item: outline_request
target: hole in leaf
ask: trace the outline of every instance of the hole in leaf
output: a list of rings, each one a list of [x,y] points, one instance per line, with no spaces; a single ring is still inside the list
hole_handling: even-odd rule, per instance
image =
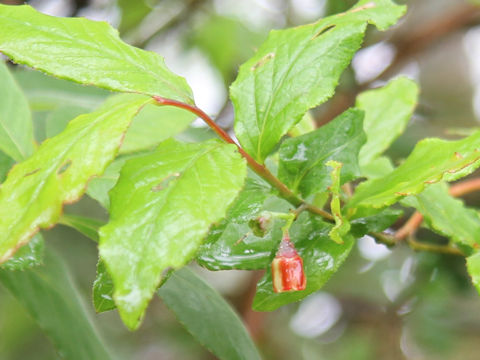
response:
[[[71,166],[72,162],[71,160],[68,160],[62,164],[57,171],[57,175],[61,175],[66,172],[67,169]]]
[[[264,65],[269,61],[275,57],[275,53],[269,53],[266,55],[258,61],[255,65],[251,67],[251,71],[255,71],[255,70]]]
[[[156,192],[160,191],[164,189],[168,186],[170,182],[181,175],[181,174],[177,172],[172,174],[171,174],[166,177],[158,184],[151,188],[151,191]]]
[[[24,177],[27,177],[32,175],[36,173],[42,169],[38,168],[34,170],[25,174]]]
[[[323,28],[312,37],[311,40],[313,40],[336,27],[336,25],[334,24],[327,26]]]

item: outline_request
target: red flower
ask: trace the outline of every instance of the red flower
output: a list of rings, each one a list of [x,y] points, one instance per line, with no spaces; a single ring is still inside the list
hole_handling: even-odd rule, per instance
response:
[[[303,267],[303,259],[298,254],[293,244],[290,240],[288,233],[285,233],[283,237],[276,255],[271,264],[273,286],[274,292],[278,293],[292,291],[300,291],[306,289],[306,279]]]

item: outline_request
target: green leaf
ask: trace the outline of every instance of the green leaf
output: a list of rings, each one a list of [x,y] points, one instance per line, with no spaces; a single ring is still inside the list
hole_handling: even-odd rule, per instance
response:
[[[349,235],[344,238],[344,244],[338,244],[330,240],[329,233],[333,225],[325,223],[320,219],[306,213],[302,213],[296,222],[295,221],[290,230],[290,237],[297,251],[303,259],[304,263],[304,269],[307,280],[307,286],[305,290],[293,292],[277,293],[273,292],[273,287],[270,266],[267,270],[267,272],[257,285],[257,291],[252,308],[256,311],[272,311],[286,304],[300,300],[312,293],[320,289],[326,282],[338,269],[347,257],[354,243],[354,239]]]
[[[303,135],[311,132],[315,130],[316,126],[314,118],[310,112],[306,112],[305,114],[299,122],[292,128],[290,130],[288,133],[291,137],[295,137]]]
[[[306,111],[324,102],[333,95],[341,74],[350,62],[354,54],[360,48],[368,22],[375,24],[380,30],[384,30],[396,22],[405,10],[405,6],[397,6],[389,0],[361,0],[355,8],[345,13],[327,17],[315,23],[285,30],[272,31],[266,41],[252,58],[240,67],[239,74],[230,89],[236,117],[235,132],[244,149],[258,161],[262,162],[291,127],[301,120]]]
[[[404,77],[398,77],[390,82],[382,88],[365,91],[358,96],[356,102],[357,107],[365,111],[364,128],[367,135],[367,141],[360,151],[360,166],[365,166],[386,150],[395,139],[405,130],[406,126],[412,115],[416,106],[419,92],[418,86],[414,81]]]
[[[156,95],[188,103],[193,103],[191,91],[185,80],[169,71],[165,65],[163,58],[156,53],[142,50],[128,45],[120,40],[118,32],[105,22],[99,22],[81,18],[62,18],[45,15],[26,5],[20,6],[0,5],[0,51],[11,58],[17,63],[24,64],[58,77],[85,84],[93,85],[111,90]]]
[[[14,160],[5,154],[0,151],[0,184],[3,182],[6,177],[8,172],[14,164]]]
[[[45,134],[47,138],[49,138],[57,135],[63,131],[71,120],[85,113],[91,112],[94,109],[86,108],[86,107],[69,104],[70,105],[61,105],[55,109],[51,111],[45,121]]]
[[[38,266],[43,265],[44,255],[44,241],[42,235],[38,232],[32,239],[29,243],[19,249],[15,255],[7,261],[4,264],[0,265],[0,269],[4,269],[12,271],[15,270],[23,270]]]
[[[68,270],[62,262],[59,255],[47,252],[44,266],[14,272],[0,269],[0,281],[18,300],[26,309],[41,328],[52,341],[61,358],[76,360],[93,359],[111,359],[111,357],[103,344],[86,311],[80,300],[80,296],[74,286]]]
[[[28,103],[20,88],[8,70],[7,66],[0,59],[0,150],[15,160],[20,161],[31,155],[34,143],[32,119]]]
[[[264,39],[261,35],[252,31],[252,28],[247,28],[240,20],[216,15],[212,15],[193,32],[191,41],[197,47],[206,54],[214,67],[219,70],[223,77],[226,84],[230,84],[234,79],[239,65],[248,59],[254,52],[254,48],[258,47]]]
[[[380,208],[394,203],[403,197],[420,193],[428,185],[442,180],[453,181],[474,171],[480,164],[480,131],[468,137],[455,141],[450,141],[432,138],[422,140],[416,146],[404,163],[387,175],[381,178],[370,180],[358,186],[348,205],[351,208],[362,206],[369,206]]]
[[[356,109],[349,109],[328,124],[314,131],[298,137],[289,139],[283,142],[279,151],[280,158],[279,165],[279,178],[292,190],[300,193],[303,197],[307,197],[317,192],[325,191],[331,182],[328,169],[325,163],[329,160],[335,160],[343,163],[341,178],[341,184],[352,180],[361,174],[358,164],[358,153],[366,139],[363,129],[363,111]]]
[[[138,25],[152,10],[152,2],[147,0],[132,1],[130,0],[118,0],[117,4],[121,12],[121,22],[119,28],[121,33],[125,32]]]
[[[187,267],[174,272],[166,283],[159,289],[158,294],[169,308],[174,312],[177,318],[198,341],[220,359],[230,360],[237,359],[253,360],[261,358],[255,346],[241,320],[219,293]]]
[[[92,87],[88,87],[69,81],[45,75],[43,73],[26,68],[17,67],[12,73],[15,79],[20,85],[30,104],[32,111],[44,111],[53,110],[59,107],[73,106],[93,110],[99,106],[111,93],[103,89]]]
[[[185,130],[191,122],[195,119],[195,115],[185,110],[173,107],[151,105],[147,105],[134,119],[126,134],[125,139],[120,149],[120,153],[130,153],[153,148],[161,142]]]
[[[278,244],[282,235],[280,228],[277,223],[264,237],[255,236],[247,223],[252,219],[256,218],[265,207],[266,200],[270,197],[271,188],[253,178],[248,178],[244,187],[220,224],[212,227],[204,243],[200,247],[196,259],[199,264],[212,270],[231,269],[263,269],[269,264],[272,252]]]
[[[62,214],[58,222],[63,225],[68,226],[76,230],[93,241],[98,242],[99,238],[98,233],[99,228],[105,224],[106,222],[95,219],[76,215],[68,214]]]
[[[113,298],[114,291],[114,287],[112,279],[108,273],[104,262],[99,259],[97,266],[97,275],[93,285],[93,302],[96,312],[99,313],[112,310],[116,308]]]
[[[367,163],[366,165],[361,166],[362,175],[369,179],[381,178],[389,174],[394,170],[394,166],[392,163],[391,159],[385,156],[380,156]]]
[[[472,282],[475,287],[480,294],[480,252],[478,252],[473,255],[468,257],[467,258],[467,269],[470,276],[471,276]]]
[[[90,114],[83,115],[70,122],[66,130],[55,137],[45,141],[32,157],[17,165],[10,171],[6,180],[0,189],[0,264],[10,258],[19,247],[27,243],[39,228],[49,228],[58,221],[64,203],[71,203],[79,199],[85,191],[86,185],[91,177],[100,175],[115,156],[130,121],[140,108],[153,100],[147,96],[127,94],[114,97],[98,110]]]
[[[410,197],[405,199],[408,204],[416,208],[424,217],[432,229],[447,237],[451,238],[455,242],[467,245],[472,248],[476,248],[480,243],[480,216],[476,210],[467,208],[462,201],[449,195],[448,185],[444,183],[439,183],[431,186],[415,197]]]
[[[114,187],[119,177],[120,171],[125,163],[126,159],[122,158],[118,158],[109,165],[105,170],[102,176],[95,178],[88,184],[87,193],[90,197],[98,201],[105,209],[109,209],[110,205],[110,200],[108,196],[109,191]]]
[[[222,219],[227,209],[243,185],[246,174],[246,166],[244,161],[236,151],[235,146],[220,143],[216,140],[193,144],[186,144],[170,139],[161,144],[154,153],[127,161],[121,172],[121,176],[115,187],[111,192],[110,222],[100,229],[100,253],[115,284],[115,293],[114,298],[122,318],[126,325],[133,330],[138,326],[147,305],[161,279],[162,272],[168,268],[178,268],[186,264],[195,254],[202,240],[206,235],[211,224]]]
[[[399,217],[403,215],[403,211],[399,209],[387,208],[381,211],[370,208],[361,208],[355,214],[355,219],[350,221],[351,226],[350,233],[355,237],[359,238],[370,232],[379,232],[383,231],[393,224]]]
[[[344,240],[343,239],[350,229],[350,225],[347,219],[344,218],[341,211],[340,196],[340,175],[343,164],[333,160],[329,160],[325,165],[333,169],[331,172],[331,181],[332,183],[329,189],[332,195],[331,204],[330,202],[331,211],[335,221],[335,225],[329,233],[330,238],[334,241],[339,244],[343,244]]]

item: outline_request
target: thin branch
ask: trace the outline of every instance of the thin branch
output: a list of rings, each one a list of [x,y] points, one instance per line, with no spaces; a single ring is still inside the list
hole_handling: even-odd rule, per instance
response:
[[[236,145],[239,152],[246,160],[251,169],[254,171],[265,180],[273,187],[278,190],[279,194],[293,205],[297,207],[304,206],[309,211],[320,216],[329,221],[333,221],[333,216],[329,213],[313,205],[306,202],[297,196],[284,184],[276,177],[263,165],[254,160],[248,153],[230,137],[231,136],[219,126],[204,112],[196,106],[158,96],[153,96],[158,105],[168,105],[184,109],[193,113],[198,116],[223,140],[228,143]]]
[[[424,251],[436,253],[446,254],[460,256],[466,256],[463,252],[457,248],[445,245],[440,245],[423,242],[418,241],[413,235],[409,235],[406,240],[407,245],[412,249],[416,251]],[[391,235],[383,233],[378,233],[370,233],[370,235],[374,237],[377,242],[385,245],[388,247],[393,247],[398,245],[399,243],[397,240],[396,236]]]
[[[416,211],[407,221],[403,226],[396,231],[395,236],[396,240],[402,240],[415,233],[418,228],[419,228],[423,221],[423,216],[420,212]],[[455,197],[459,197],[467,194],[473,192],[480,190],[480,178],[474,178],[461,181],[451,186],[449,190],[450,195]]]
[[[480,8],[478,5],[466,4],[465,5],[456,7],[451,11],[447,11],[445,16],[439,17],[416,29],[410,32],[410,35],[394,38],[389,42],[396,47],[396,55],[392,62],[379,74],[373,79],[350,90],[339,93],[331,100],[330,105],[323,115],[319,125],[326,124],[349,107],[354,105],[356,96],[362,91],[366,89],[373,83],[383,78],[387,78],[393,75],[396,70],[414,56],[422,52],[449,34],[470,25],[478,23],[480,19]]]
[[[420,242],[412,236],[410,236],[407,241],[409,246],[414,250],[419,251],[424,251],[438,253],[453,255],[460,256],[466,256],[463,252],[457,248],[449,246],[433,244],[428,243],[424,242]]]
[[[227,143],[235,145],[240,153],[246,160],[249,166],[260,176],[267,181],[270,185],[278,190],[281,197],[282,197],[298,208],[292,213],[296,216],[305,210],[318,215],[330,222],[334,220],[331,214],[309,203],[298,197],[284,184],[277,178],[263,165],[257,162],[219,126],[204,112],[196,106],[158,96],[153,96],[159,106],[165,106],[169,105],[187,110],[198,116],[207,123],[218,136]],[[419,242],[410,235],[407,242],[413,250],[419,250],[456,255],[464,255],[461,251],[455,248]],[[454,193],[459,193],[463,194],[480,188],[480,179],[475,179],[456,184],[451,188]],[[397,237],[383,233],[371,233],[370,235],[374,236],[378,242],[383,243],[389,247],[394,246],[398,243]],[[409,236],[420,224],[422,219],[416,219],[415,224],[419,221],[418,225],[414,225],[414,220],[410,220],[409,230],[404,230]]]

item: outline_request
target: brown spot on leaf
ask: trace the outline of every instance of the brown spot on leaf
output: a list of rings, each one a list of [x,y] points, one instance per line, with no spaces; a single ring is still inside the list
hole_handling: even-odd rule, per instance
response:
[[[42,169],[38,168],[34,170],[25,174],[24,177],[27,177],[32,175],[36,173]]]
[[[251,71],[255,71],[258,68],[264,65],[269,61],[275,57],[275,54],[273,53],[269,53],[266,55],[258,61],[255,65],[251,67]]]
[[[456,152],[455,151],[454,155],[456,159],[463,159],[463,157],[460,153]]]
[[[151,191],[156,192],[160,191],[166,188],[170,182],[171,181],[181,175],[179,172],[174,172],[176,173],[173,173],[164,178],[160,183],[151,188]]]
[[[62,164],[57,171],[57,175],[61,175],[66,172],[71,165],[72,163],[73,162],[69,159]]]
[[[313,36],[312,36],[311,40],[313,40],[336,27],[336,25],[334,24],[327,26],[323,28]]]

